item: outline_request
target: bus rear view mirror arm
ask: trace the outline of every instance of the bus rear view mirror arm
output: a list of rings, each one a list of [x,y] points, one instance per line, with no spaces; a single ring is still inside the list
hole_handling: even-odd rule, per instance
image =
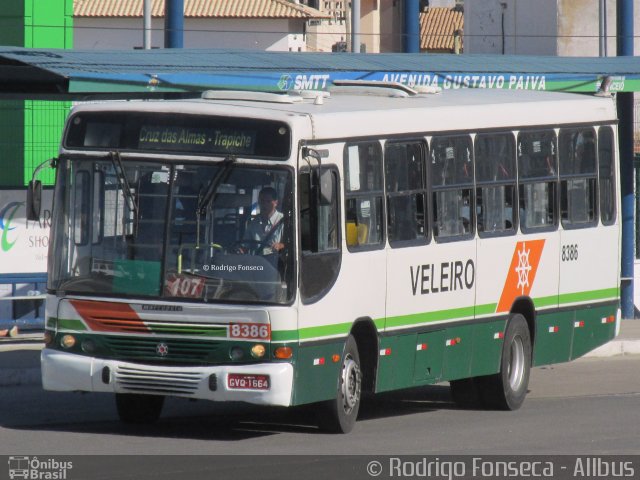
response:
[[[36,180],[36,177],[41,170],[46,167],[57,168],[57,158],[53,158],[45,161],[36,167],[32,175],[32,180],[29,182],[27,190],[27,201],[26,208],[27,220],[32,221],[39,221],[41,212],[42,184],[41,180]]]
[[[332,177],[330,171],[322,168],[322,158],[327,158],[329,155],[329,151],[325,149],[316,149],[308,147],[303,147],[302,152],[303,157],[311,167],[309,159],[310,157],[318,162],[318,204],[321,206],[331,205],[333,200],[333,188]]]
[[[31,180],[28,185],[27,196],[27,203],[26,207],[27,213],[27,220],[32,221],[39,221],[41,212],[42,185],[41,181],[37,180]]]

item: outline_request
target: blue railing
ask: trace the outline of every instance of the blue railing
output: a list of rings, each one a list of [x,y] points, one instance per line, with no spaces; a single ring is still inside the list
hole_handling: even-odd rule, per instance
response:
[[[47,277],[46,273],[31,273],[27,274],[0,274],[0,330],[16,326],[21,330],[39,330],[44,328],[46,283]]]

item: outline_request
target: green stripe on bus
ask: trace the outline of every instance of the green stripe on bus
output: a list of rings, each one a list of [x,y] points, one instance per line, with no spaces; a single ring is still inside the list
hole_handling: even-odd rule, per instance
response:
[[[617,287],[613,288],[588,291],[571,293],[534,298],[533,300],[536,308],[574,303],[580,303],[599,300],[613,299],[619,296],[619,291]]]
[[[388,317],[386,321],[387,328],[392,327],[397,327],[408,326],[425,323],[429,323],[437,321],[455,319],[465,317],[474,317],[475,306],[452,309],[421,313],[392,317]]]
[[[57,325],[58,329],[72,330],[77,331],[85,331],[88,329],[81,320],[75,319],[63,319],[57,318]]]
[[[496,312],[497,308],[497,303],[491,303],[493,304],[477,305],[475,308],[475,314],[476,316],[493,314]]]
[[[426,324],[438,321],[453,320],[464,318],[471,318],[478,316],[496,314],[497,303],[467,307],[429,312],[425,312],[400,316],[384,318],[374,320],[377,329],[382,330],[385,324],[387,328],[409,327],[421,324]],[[536,308],[567,303],[574,303],[617,298],[619,292],[618,288],[605,289],[535,298],[533,300]],[[350,330],[352,323],[343,323],[318,327],[310,327],[301,329],[297,338],[295,330],[287,331],[272,332],[272,341],[290,341],[298,339],[303,340],[339,335],[346,335]]]
[[[618,288],[612,288],[608,289],[604,289],[584,292],[580,292],[567,294],[563,294],[559,295],[559,304],[567,303],[571,303],[584,302],[588,301],[605,299],[618,297]]]
[[[375,319],[374,323],[377,329],[407,327],[439,321],[452,320],[492,314],[496,312],[497,304],[493,303],[474,306],[429,312],[423,312],[414,314]],[[299,330],[286,330],[272,331],[272,342],[288,342],[335,336],[347,336],[352,326],[351,322],[336,324],[303,328]],[[533,300],[536,308],[572,303],[586,302],[598,300],[611,299],[618,297],[619,291],[617,287],[613,288],[534,298]],[[82,331],[86,330],[85,325],[79,320],[58,319],[58,328],[71,330]],[[206,336],[217,336],[217,332],[209,331]],[[185,327],[184,333],[188,333],[189,327]]]
[[[341,335],[346,336],[350,330],[352,325],[351,323],[345,323],[341,324],[330,325],[319,327],[311,327],[300,329],[300,332],[293,330],[272,331],[271,338],[272,342],[285,342],[296,341],[299,339],[309,339],[319,337]],[[379,330],[383,330],[385,325],[385,318],[374,319],[375,327]]]
[[[315,327],[309,327],[300,329],[299,334],[300,339],[306,339],[339,335],[347,336],[353,324],[350,322],[346,323],[334,324]]]
[[[550,296],[544,297],[538,297],[533,299],[534,307],[539,308],[550,306],[556,306],[558,303],[558,294]]]

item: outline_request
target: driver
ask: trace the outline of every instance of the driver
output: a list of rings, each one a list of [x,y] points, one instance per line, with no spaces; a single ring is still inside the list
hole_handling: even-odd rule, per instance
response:
[[[276,190],[272,187],[265,187],[259,192],[258,203],[260,212],[257,216],[253,218],[247,226],[244,235],[244,240],[252,242],[258,246],[254,254],[267,256],[280,252],[285,247],[282,242],[283,218],[283,214],[277,210],[278,203]]]

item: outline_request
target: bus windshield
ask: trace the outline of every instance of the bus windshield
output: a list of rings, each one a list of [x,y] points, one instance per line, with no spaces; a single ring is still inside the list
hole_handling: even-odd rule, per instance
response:
[[[53,255],[49,256],[49,290],[100,295],[135,296],[210,302],[288,303],[292,300],[294,289],[292,214],[292,174],[289,168],[248,165],[228,159],[224,162],[175,164],[161,161],[121,160],[117,153],[105,158],[66,158],[59,162],[55,197],[56,211],[51,231]]]

